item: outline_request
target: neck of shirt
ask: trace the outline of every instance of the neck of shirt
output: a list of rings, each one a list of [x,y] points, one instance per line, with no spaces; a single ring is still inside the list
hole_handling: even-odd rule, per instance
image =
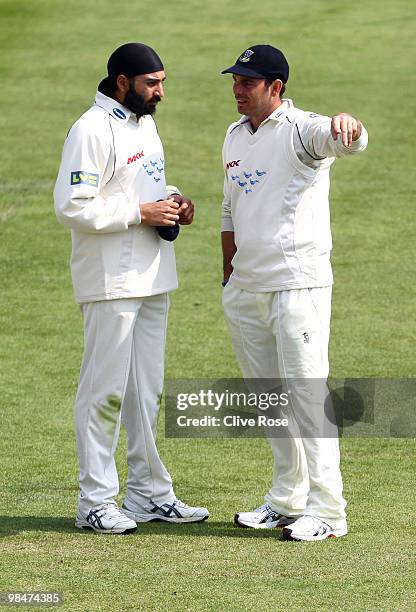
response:
[[[276,111],[278,109],[282,110],[289,106],[289,104],[287,100],[282,100],[280,104],[262,121],[260,123],[257,127],[254,126],[250,118],[248,118],[247,127],[250,131],[253,134],[257,132],[257,130],[270,120],[271,117]]]

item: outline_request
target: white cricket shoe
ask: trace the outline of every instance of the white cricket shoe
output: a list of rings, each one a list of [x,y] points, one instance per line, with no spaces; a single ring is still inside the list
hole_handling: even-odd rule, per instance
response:
[[[75,521],[75,526],[79,528],[92,530],[95,532],[105,534],[124,534],[134,532],[137,528],[135,521],[129,518],[118,508],[116,504],[102,504],[91,509],[86,517],[82,516],[79,511]]]
[[[235,514],[234,521],[238,526],[257,529],[278,528],[282,528],[296,521],[296,518],[292,518],[282,515],[271,509],[272,508],[266,503],[249,512],[239,512]]]
[[[298,541],[317,541],[329,538],[334,538],[343,536],[347,534],[347,524],[345,520],[340,526],[333,528],[322,520],[316,517],[308,515],[304,515],[289,526],[283,529],[283,537],[285,540]]]
[[[134,507],[128,505],[124,502],[122,508],[123,512],[130,518],[139,523],[157,520],[175,523],[186,523],[201,522],[209,518],[209,513],[207,509],[203,507],[191,507],[176,498],[174,500],[158,505],[151,500],[144,506],[135,505]]]

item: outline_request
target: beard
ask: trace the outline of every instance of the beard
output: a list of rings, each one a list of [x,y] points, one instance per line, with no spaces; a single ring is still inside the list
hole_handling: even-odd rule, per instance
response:
[[[136,92],[133,83],[131,82],[123,103],[123,105],[131,111],[138,117],[145,115],[152,115],[156,110],[156,105],[161,99],[159,96],[151,98],[152,99],[146,101],[144,97]]]

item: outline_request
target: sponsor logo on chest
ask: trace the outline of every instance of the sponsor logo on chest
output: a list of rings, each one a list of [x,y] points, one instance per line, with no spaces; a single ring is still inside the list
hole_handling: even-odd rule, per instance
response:
[[[229,162],[226,164],[226,168],[227,170],[234,167],[238,167],[241,160],[239,159],[237,160],[233,160]]]
[[[141,151],[136,153],[130,157],[128,157],[127,164],[128,165],[129,165],[135,162],[144,157],[144,152],[143,150]]]

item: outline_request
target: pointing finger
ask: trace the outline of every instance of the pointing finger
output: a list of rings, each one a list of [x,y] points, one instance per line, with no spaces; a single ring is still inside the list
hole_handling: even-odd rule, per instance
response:
[[[340,132],[340,118],[339,116],[335,116],[332,120],[331,125],[331,130],[332,136],[334,140],[337,140],[338,136]]]
[[[341,139],[342,143],[344,146],[348,146],[349,140],[349,118],[343,117],[342,116],[340,124],[341,134]]]

